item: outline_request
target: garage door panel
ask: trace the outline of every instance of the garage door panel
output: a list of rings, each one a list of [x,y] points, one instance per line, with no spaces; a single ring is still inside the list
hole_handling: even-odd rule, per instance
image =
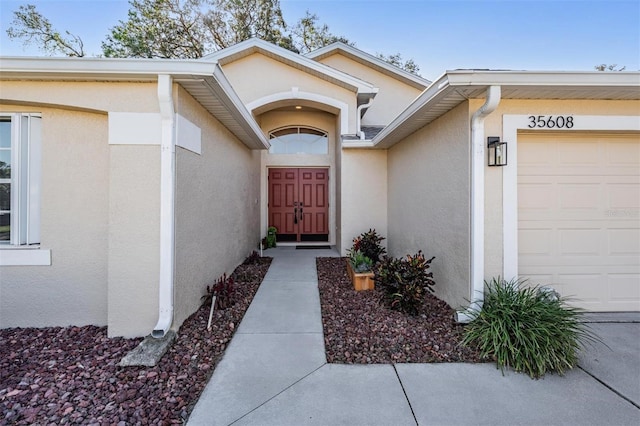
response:
[[[638,229],[622,228],[624,229],[609,229],[607,233],[608,235],[608,255],[615,256],[640,256],[640,230]]]
[[[556,135],[528,135],[518,137],[518,172],[519,270],[521,277],[529,277],[538,284],[551,285],[563,295],[576,297],[573,303],[592,311],[640,310],[640,137],[636,135],[572,134]]]
[[[563,137],[553,142],[556,145],[557,157],[554,162],[557,166],[566,167],[593,168],[598,166],[602,155],[601,148],[597,142],[592,140],[573,141],[567,144]]]
[[[609,302],[617,304],[619,306],[634,306],[636,310],[640,310],[640,273],[635,274],[610,274],[608,278],[609,286]]]
[[[559,208],[563,210],[568,209],[586,209],[594,211],[600,210],[599,202],[601,198],[601,189],[602,185],[597,183],[559,183],[558,186]]]
[[[618,140],[614,139],[607,143],[605,148],[606,154],[604,157],[607,161],[608,165],[620,168],[628,168],[627,173],[636,174],[633,169],[637,168],[640,163],[640,145],[632,140]]]
[[[602,255],[601,232],[599,229],[558,229],[559,243],[559,255],[564,256],[573,256],[578,255],[582,256],[587,255]]]
[[[608,207],[611,209],[633,209],[638,210],[640,207],[640,183],[636,184],[630,183],[625,184],[623,183],[607,183],[608,201]],[[631,215],[632,211],[628,213]]]

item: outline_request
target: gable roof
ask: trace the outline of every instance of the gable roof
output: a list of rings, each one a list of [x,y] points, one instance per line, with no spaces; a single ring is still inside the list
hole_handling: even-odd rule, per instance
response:
[[[515,71],[464,70],[448,71],[432,84],[396,118],[370,141],[366,146],[380,148],[389,148],[408,136],[454,108],[465,100],[485,98],[487,89],[491,86],[501,86],[501,99],[573,99],[596,100],[640,100],[640,72],[596,72]]]
[[[253,54],[258,53],[332,83],[351,91],[356,92],[358,96],[358,104],[366,103],[377,94],[378,89],[372,84],[301,55],[257,38],[252,38],[205,56],[200,60],[217,62],[222,66]]]
[[[397,67],[381,59],[342,42],[336,42],[332,44],[313,51],[306,54],[305,56],[317,61],[335,54],[340,54],[359,63],[376,70],[381,73],[401,81],[411,86],[420,90],[424,90],[432,82],[428,80]]]
[[[104,58],[0,57],[0,79],[4,80],[111,81],[150,82],[157,81],[159,74],[171,75],[174,82],[179,84],[213,115],[242,142],[251,149],[264,149],[269,147],[269,142],[257,123],[233,89],[216,62],[197,60],[124,59]]]

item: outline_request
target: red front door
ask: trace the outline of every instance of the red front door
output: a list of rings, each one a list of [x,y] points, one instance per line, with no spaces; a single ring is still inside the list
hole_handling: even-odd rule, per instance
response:
[[[270,168],[268,176],[269,182],[269,225],[277,228],[278,241],[328,241],[328,169],[318,168]]]

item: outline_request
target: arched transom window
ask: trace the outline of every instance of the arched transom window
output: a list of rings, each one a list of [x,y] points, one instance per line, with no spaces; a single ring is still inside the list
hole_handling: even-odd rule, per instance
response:
[[[270,133],[270,140],[271,146],[268,153],[275,154],[328,154],[328,134],[322,130],[306,127],[295,126],[293,127],[288,127],[275,130]]]

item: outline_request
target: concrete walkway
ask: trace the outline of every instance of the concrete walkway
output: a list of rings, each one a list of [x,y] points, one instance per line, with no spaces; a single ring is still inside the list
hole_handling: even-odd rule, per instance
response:
[[[386,365],[342,365],[326,363],[315,263],[315,256],[339,256],[334,250],[298,250],[289,247],[266,251],[274,260],[249,309],[190,417],[188,425],[525,425],[640,425],[640,314],[592,316],[595,321],[606,320],[592,325],[609,347],[592,347],[582,356],[580,366],[563,377],[549,375],[541,380],[531,380],[528,376],[507,372],[503,377],[493,364],[408,364]]]

